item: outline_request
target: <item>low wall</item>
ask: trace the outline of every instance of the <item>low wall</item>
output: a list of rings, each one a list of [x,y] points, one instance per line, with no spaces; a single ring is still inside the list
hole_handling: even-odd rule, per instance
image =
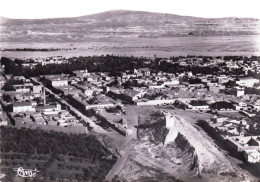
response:
[[[120,134],[124,136],[128,136],[127,135],[126,131],[123,131],[119,128],[115,126],[115,124],[108,121],[106,121],[108,120],[99,114],[94,112],[93,113],[95,117],[103,122],[107,123],[109,127],[110,127],[116,131]]]
[[[151,100],[144,102],[135,102],[135,104],[139,106],[146,105],[160,105],[173,104],[175,102],[175,98],[174,100]]]

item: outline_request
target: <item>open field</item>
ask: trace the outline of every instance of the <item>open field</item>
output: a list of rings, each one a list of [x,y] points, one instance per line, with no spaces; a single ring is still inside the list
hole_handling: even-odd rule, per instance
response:
[[[0,47],[1,49],[14,48],[58,48],[62,49],[69,48],[77,48],[74,50],[63,50],[46,52],[12,51],[0,51],[1,56],[20,58],[32,58],[54,56],[62,56],[66,57],[79,56],[84,56],[101,55],[112,54],[117,55],[154,57],[155,54],[158,57],[162,57],[194,55],[222,56],[231,55],[244,55],[242,56],[260,55],[260,35],[235,35],[233,36],[199,36],[179,37],[157,38],[126,38],[128,37],[120,38],[115,37],[111,38],[90,39],[88,42],[69,42],[51,43],[11,42],[1,42]]]

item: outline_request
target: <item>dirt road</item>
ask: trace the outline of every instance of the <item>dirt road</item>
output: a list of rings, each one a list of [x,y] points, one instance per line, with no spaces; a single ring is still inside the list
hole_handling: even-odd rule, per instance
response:
[[[92,128],[93,126],[93,130],[98,133],[106,133],[108,132],[104,130],[104,129],[97,125],[90,119],[80,112],[78,110],[68,103],[62,98],[58,95],[53,92],[49,89],[45,87],[45,90],[50,93],[54,95],[56,99],[60,101],[63,104],[69,107],[71,111],[72,111],[77,115],[83,119],[84,121],[89,123]],[[44,85],[40,82],[36,81],[38,80],[33,80],[36,82],[40,84],[44,87]]]

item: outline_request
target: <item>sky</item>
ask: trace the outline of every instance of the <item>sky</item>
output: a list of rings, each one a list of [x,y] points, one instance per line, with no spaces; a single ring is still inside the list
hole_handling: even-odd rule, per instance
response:
[[[0,16],[8,18],[25,19],[53,18],[82,16],[112,10],[135,10],[153,12],[166,13],[189,16],[203,17],[208,18],[231,17],[237,17],[260,18],[260,0],[0,0]]]

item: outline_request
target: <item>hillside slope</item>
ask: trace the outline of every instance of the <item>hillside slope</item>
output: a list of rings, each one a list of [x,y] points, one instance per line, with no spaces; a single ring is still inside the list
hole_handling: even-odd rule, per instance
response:
[[[72,18],[39,19],[31,20],[13,19],[1,18],[0,24],[1,28],[1,41],[12,41],[25,42],[42,41],[47,42],[82,41],[111,38],[131,38],[135,37],[144,38],[170,37],[179,36],[200,36],[223,35],[244,35],[259,34],[260,20],[251,18],[203,18],[184,16],[180,16],[171,14],[155,13],[139,11],[132,11],[118,10],[116,11],[111,11],[90,15]]]

